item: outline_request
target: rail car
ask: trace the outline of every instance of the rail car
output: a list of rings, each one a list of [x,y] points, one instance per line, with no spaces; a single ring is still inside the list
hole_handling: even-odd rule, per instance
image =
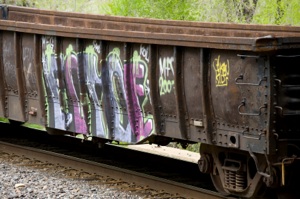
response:
[[[97,142],[115,141],[137,144],[145,142],[165,145],[170,142],[189,143],[201,143],[199,166],[200,171],[210,174],[216,189],[224,195],[232,195],[244,198],[256,198],[269,190],[278,192],[278,197],[284,197],[296,190],[299,176],[300,130],[298,123],[300,119],[300,34],[300,27],[192,22],[119,17],[61,12],[5,5],[1,5],[0,38],[0,117],[8,119],[12,124],[30,124],[43,126],[47,132],[79,136]]]

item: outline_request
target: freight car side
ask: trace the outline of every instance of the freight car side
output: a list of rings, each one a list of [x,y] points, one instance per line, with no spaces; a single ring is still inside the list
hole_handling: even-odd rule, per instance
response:
[[[279,187],[285,184],[285,176],[294,170],[284,168],[297,160],[296,152],[299,147],[297,137],[298,103],[299,99],[297,78],[300,74],[291,65],[299,62],[300,34],[300,27],[268,26],[166,21],[78,14],[14,7],[1,6],[3,18],[0,22],[0,51],[1,55],[0,66],[0,116],[16,122],[44,125],[49,133],[54,130],[99,141],[113,140],[135,144],[147,141],[163,145],[175,140],[184,144],[201,142],[199,167],[201,172],[210,173],[216,187],[220,192],[248,198],[253,197],[264,187]]]

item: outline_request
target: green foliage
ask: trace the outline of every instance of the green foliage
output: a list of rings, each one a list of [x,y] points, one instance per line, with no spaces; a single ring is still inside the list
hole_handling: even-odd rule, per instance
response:
[[[198,11],[192,7],[199,2],[196,0],[112,0],[107,4],[110,9],[107,14],[113,15],[124,16],[142,17],[151,18],[165,19],[182,20],[197,20],[197,15]]]
[[[110,9],[106,9],[107,13],[105,14],[114,15],[125,16],[142,17],[164,19],[183,20],[187,20],[209,22],[221,22],[244,23],[290,25],[300,25],[300,5],[299,0],[219,0],[109,0],[106,6]]]
[[[25,6],[30,7],[34,6],[32,2],[33,1],[25,0],[1,0],[0,3],[1,4],[6,4],[18,6]]]
[[[263,24],[294,25],[300,25],[300,5],[299,0],[266,0],[264,1],[259,1],[257,7],[255,14],[253,18],[253,23]]]
[[[256,0],[241,1],[237,0],[200,0],[202,1],[196,0],[111,0],[108,4],[110,8],[110,12],[107,14],[124,16],[143,17],[163,19],[188,20],[196,21],[219,22],[249,22],[253,15],[256,5]]]
[[[35,0],[34,3],[35,7],[39,8],[55,10],[70,12],[77,12],[94,14],[96,13],[98,14],[102,12],[101,9],[103,7],[99,6],[106,0],[66,0],[62,1],[54,0]]]
[[[105,10],[109,8],[105,4],[107,0],[0,0],[0,3],[3,4],[20,6],[33,7],[43,9],[62,11],[69,12],[77,12],[95,14],[107,13],[108,12]]]
[[[300,25],[300,5],[299,0],[59,0],[2,0],[0,3],[13,5],[34,7],[44,9],[56,10],[70,12],[77,12],[93,14],[102,14],[122,16],[141,17],[174,20],[183,20],[209,22],[224,22],[241,23],[264,24],[293,25]]]
[[[9,123],[9,120],[6,118],[4,118],[0,117],[0,122],[3,123]]]
[[[201,143],[197,143],[195,144],[188,144],[185,150],[187,150],[193,152],[198,152],[200,151],[200,147]],[[170,147],[181,149],[184,149],[180,143],[172,142],[167,146]]]
[[[22,126],[34,129],[39,130],[45,131],[46,130],[44,126],[36,124],[25,123],[23,124],[22,125]]]

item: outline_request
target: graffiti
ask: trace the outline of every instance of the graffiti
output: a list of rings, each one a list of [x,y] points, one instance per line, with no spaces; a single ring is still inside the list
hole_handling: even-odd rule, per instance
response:
[[[84,48],[82,52],[75,52],[72,44],[68,44],[61,55],[58,63],[55,47],[56,42],[55,38],[49,37],[43,37],[42,42],[43,79],[46,96],[48,126],[55,128],[69,130],[81,134],[92,133],[93,136],[112,139],[130,143],[141,141],[150,135],[154,130],[154,126],[153,116],[145,111],[145,107],[151,105],[150,88],[148,76],[149,46],[141,44],[140,48],[134,51],[132,58],[123,64],[120,54],[121,54],[119,47],[113,48],[106,56],[105,60],[99,60],[101,56],[102,44],[95,40]],[[166,82],[171,81],[168,78],[174,74],[172,62],[173,58],[162,59],[160,71],[163,87]],[[166,87],[162,90],[166,92]]]
[[[109,127],[113,129],[113,135],[115,139],[120,140],[127,142],[132,142],[131,129],[130,125],[124,116],[126,113],[126,94],[124,86],[123,65],[120,56],[120,48],[114,48],[107,56],[106,61],[107,65],[103,69],[102,78],[103,76],[103,84],[105,88],[104,93],[104,104],[112,108],[112,113],[106,109],[106,115],[108,122],[110,117],[114,121],[112,126]]]
[[[149,60],[149,55],[150,57],[149,48],[150,48],[149,45],[141,44],[140,47],[140,55],[141,57],[138,57],[136,52],[135,50],[132,60],[132,61],[137,63],[139,61],[135,61],[136,59],[137,56],[138,58],[137,60],[143,60],[140,58],[143,57],[148,64]],[[144,64],[145,70],[145,80],[143,84],[144,94],[147,98],[149,100],[150,104],[152,104],[150,94],[150,87],[149,82],[147,69],[148,67],[146,63]],[[143,105],[145,104],[144,102]]]
[[[4,71],[6,83],[9,90],[17,91],[18,89],[17,82],[15,78],[16,76],[15,65],[5,59],[4,60]]]
[[[215,76],[216,86],[226,86],[228,85],[229,67],[229,60],[226,62],[221,63],[220,60],[220,56],[217,56],[219,57],[215,59],[212,64],[215,71]]]
[[[99,54],[100,52],[100,46],[101,48],[100,43],[99,45],[95,39],[93,42],[93,45],[95,52]]]
[[[73,50],[73,46],[71,44],[66,48],[66,52],[64,57],[63,58],[64,74],[64,78],[66,86],[66,90],[68,98],[69,98],[68,103],[68,111],[72,113],[72,120],[75,120],[72,124],[73,126],[74,124],[74,131],[78,133],[83,133],[83,134],[87,133],[87,127],[85,119],[85,117],[82,105],[83,100],[79,97],[83,95],[82,94],[79,87],[80,83],[78,64],[77,53]],[[71,117],[70,120],[71,122]]]
[[[33,59],[33,49],[32,48],[24,47],[22,50],[22,54],[23,60],[29,60],[31,62]]]
[[[147,46],[142,44],[140,46],[140,54],[148,63],[149,61],[149,55],[150,57],[149,48],[150,48],[148,44]]]
[[[31,48],[25,47],[24,46],[22,55],[24,68],[23,67],[26,82],[26,86],[27,88],[29,93],[32,93],[36,91],[36,78],[34,68],[33,58],[34,56],[33,49]]]
[[[91,130],[90,130],[94,135],[104,137],[108,137],[108,131],[106,125],[106,119],[101,107],[102,87],[102,82],[101,75],[98,69],[98,54],[96,53],[100,53],[100,45],[98,45],[96,41],[95,42],[94,40],[93,45],[87,46],[84,52],[83,53],[83,64],[85,72],[85,80],[87,88],[88,93],[91,103],[93,103],[93,110],[91,110]]]
[[[172,90],[174,85],[174,80],[167,79],[172,75],[174,78],[174,69],[173,67],[174,57],[168,57],[166,58],[160,58],[159,61],[160,75],[159,79],[159,83],[160,95],[171,93]]]
[[[8,40],[4,39],[3,42],[3,48],[4,46],[3,50],[3,54],[8,55],[12,54],[10,53],[15,51],[12,51],[13,48],[13,44],[9,38]]]
[[[58,129],[65,130],[68,128],[68,124],[70,120],[70,116],[66,117],[66,116],[62,109],[61,105],[61,101],[59,93],[60,92],[59,87],[58,70],[56,56],[54,49],[55,42],[53,37],[42,37],[42,46],[43,50],[42,55],[42,63],[43,69],[42,67],[44,86],[45,86],[47,114],[47,126]]]
[[[148,67],[145,61],[142,60],[137,51],[134,51],[133,57],[129,65],[125,65],[124,73],[125,79],[125,86],[127,93],[127,99],[128,113],[131,127],[136,137],[137,142],[150,135],[153,130],[153,116],[151,115],[144,117],[144,112],[145,114],[144,108],[145,104],[150,100],[150,91],[148,83],[149,83],[148,78]]]

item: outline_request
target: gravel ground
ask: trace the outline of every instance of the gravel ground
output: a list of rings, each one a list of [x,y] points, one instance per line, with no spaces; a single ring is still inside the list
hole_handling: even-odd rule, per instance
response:
[[[136,195],[128,193],[121,192],[111,187],[104,185],[93,185],[85,181],[76,180],[63,178],[53,173],[49,173],[45,171],[38,169],[31,169],[30,167],[18,166],[4,160],[0,158],[0,198],[3,199],[26,198],[31,199],[42,199],[46,198],[57,199],[82,199],[86,198],[91,199],[101,198],[120,199],[137,199],[142,198]]]

